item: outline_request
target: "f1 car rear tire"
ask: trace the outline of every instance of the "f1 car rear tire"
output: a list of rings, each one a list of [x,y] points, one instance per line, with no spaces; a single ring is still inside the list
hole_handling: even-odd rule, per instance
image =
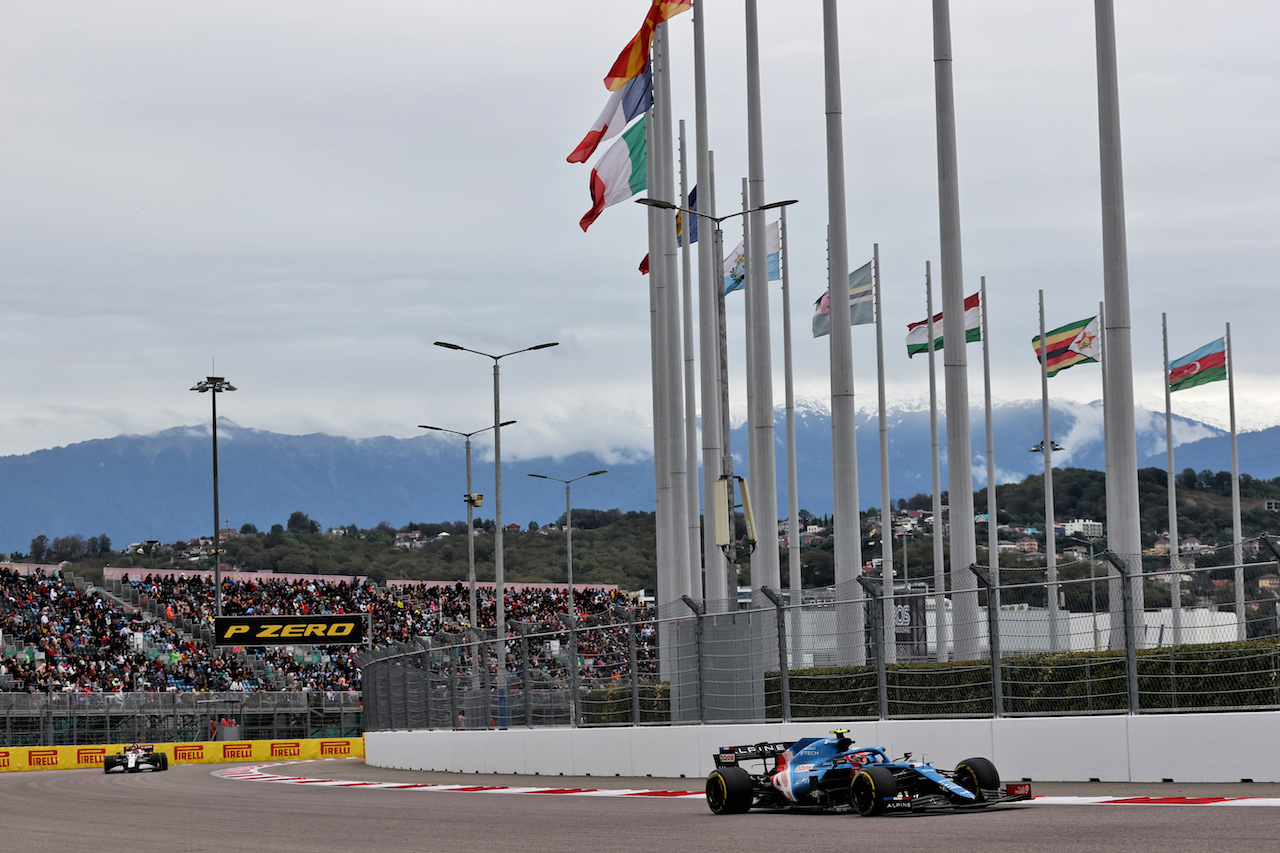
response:
[[[718,815],[746,813],[751,807],[754,796],[754,787],[750,774],[740,767],[724,767],[714,771],[709,775],[706,785],[706,797],[709,808],[713,813]]]
[[[850,798],[853,809],[862,816],[875,816],[885,813],[889,802],[898,795],[897,786],[893,773],[887,767],[872,766],[861,769],[851,781]]]
[[[954,781],[974,794],[979,802],[985,801],[984,791],[1000,790],[1000,776],[995,766],[990,760],[980,757],[972,757],[964,760],[957,765],[954,776]]]

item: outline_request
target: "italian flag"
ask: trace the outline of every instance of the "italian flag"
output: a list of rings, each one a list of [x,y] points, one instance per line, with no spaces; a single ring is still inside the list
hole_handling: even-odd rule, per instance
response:
[[[1045,333],[1044,354],[1048,377],[1052,377],[1062,370],[1080,363],[1089,363],[1099,361],[1101,350],[1101,341],[1097,316],[1066,325]],[[1042,358],[1042,344],[1040,336],[1035,336],[1031,341],[1038,360]]]
[[[584,233],[606,207],[626,200],[647,188],[645,119],[642,115],[597,162],[590,176],[591,209],[579,220]]]
[[[966,336],[966,343],[981,341],[980,294],[974,293],[964,300],[964,313]],[[928,319],[909,324],[906,340],[908,356],[912,357],[916,354],[927,353],[929,349],[928,332]],[[943,346],[942,324],[943,314],[939,313],[933,318],[936,337],[934,343],[935,351],[941,350]]]
[[[1170,391],[1177,391],[1214,381],[1225,380],[1227,376],[1225,338],[1220,338],[1169,364],[1169,375]]]

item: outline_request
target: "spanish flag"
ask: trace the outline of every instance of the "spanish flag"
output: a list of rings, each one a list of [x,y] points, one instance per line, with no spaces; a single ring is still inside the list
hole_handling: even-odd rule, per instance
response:
[[[630,41],[620,54],[604,79],[605,86],[610,92],[620,90],[628,81],[641,73],[648,64],[653,35],[657,25],[664,22],[678,14],[692,9],[692,0],[654,0],[637,35]]]
[[[1062,370],[1077,364],[1099,361],[1101,350],[1101,339],[1096,316],[1051,330],[1045,334],[1046,345],[1042,348],[1046,351],[1047,376],[1051,377]],[[1041,337],[1037,335],[1031,341],[1038,360],[1042,357]]]

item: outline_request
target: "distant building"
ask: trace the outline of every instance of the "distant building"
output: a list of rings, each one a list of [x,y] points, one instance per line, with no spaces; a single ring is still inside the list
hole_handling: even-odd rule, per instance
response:
[[[1103,527],[1102,523],[1091,520],[1079,519],[1066,522],[1063,527],[1066,536],[1078,536],[1088,539],[1095,539],[1103,536]]]

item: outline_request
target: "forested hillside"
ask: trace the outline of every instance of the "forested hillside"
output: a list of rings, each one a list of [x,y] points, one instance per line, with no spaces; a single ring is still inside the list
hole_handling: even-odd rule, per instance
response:
[[[468,572],[466,522],[413,523],[397,529],[383,523],[367,530],[351,525],[326,531],[300,510],[264,533],[249,524],[223,541],[225,567],[264,571],[362,575],[375,579],[466,580]],[[575,583],[615,584],[630,591],[655,588],[655,525],[653,513],[574,509],[572,541]],[[64,536],[52,539],[42,535],[32,541],[30,554],[13,553],[14,561],[73,562],[79,574],[93,580],[105,565],[172,571],[186,567],[209,568],[208,539],[154,544],[138,553],[112,553],[109,537]],[[1206,547],[1231,542],[1230,477],[1228,473],[1185,469],[1177,478],[1180,536],[1196,536]],[[552,528],[540,529],[534,522],[504,536],[504,575],[509,582],[564,582],[566,571],[566,539],[563,515]],[[1090,469],[1068,468],[1054,471],[1055,510],[1058,521],[1081,518],[1106,522],[1104,473]],[[1035,474],[1020,483],[997,487],[1000,524],[1044,528],[1044,477]],[[1246,538],[1280,530],[1280,513],[1265,510],[1266,500],[1280,500],[1280,478],[1267,481],[1241,475],[1242,522]],[[1138,472],[1144,549],[1167,530],[1167,493],[1165,472],[1149,467]],[[804,586],[826,586],[834,581],[832,544],[805,545],[801,555]],[[932,571],[932,541],[926,533],[895,542],[895,559],[900,561],[904,545],[909,576]],[[493,581],[493,520],[479,519],[475,541],[477,579]],[[876,525],[864,524],[863,556],[867,561],[881,554]],[[931,496],[921,493],[896,502],[897,509],[930,509]],[[782,586],[789,585],[788,558],[782,554]],[[985,489],[974,496],[978,512],[986,509]],[[742,582],[749,581],[749,557],[743,561]],[[804,514],[807,523],[826,524],[829,520]],[[1009,554],[1009,565],[1023,565],[1022,556]],[[866,515],[879,516],[874,507]]]

